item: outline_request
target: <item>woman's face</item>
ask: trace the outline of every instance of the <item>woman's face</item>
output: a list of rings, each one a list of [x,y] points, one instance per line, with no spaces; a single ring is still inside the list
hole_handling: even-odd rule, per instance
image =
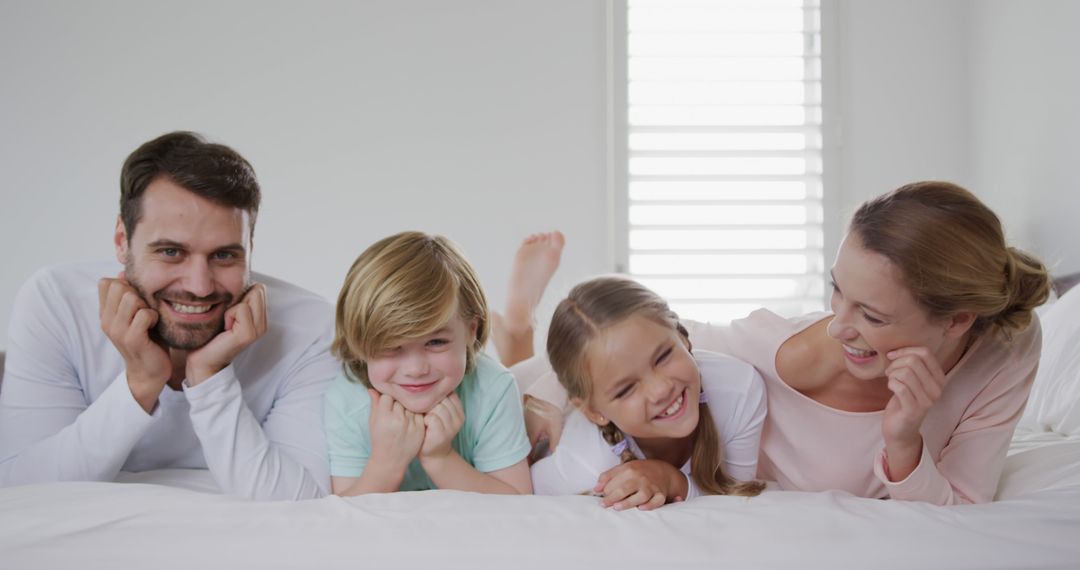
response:
[[[864,380],[882,379],[891,361],[886,355],[893,350],[906,347],[927,347],[942,364],[958,345],[967,329],[957,330],[953,319],[931,319],[925,309],[918,305],[910,291],[902,284],[900,270],[886,257],[863,247],[859,236],[850,233],[841,244],[832,272],[833,288],[831,306],[834,316],[827,328],[828,335],[841,343],[847,370],[855,377]]]

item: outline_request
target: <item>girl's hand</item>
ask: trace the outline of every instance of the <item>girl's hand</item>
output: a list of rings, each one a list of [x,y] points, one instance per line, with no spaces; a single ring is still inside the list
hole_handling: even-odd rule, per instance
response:
[[[422,459],[440,458],[449,454],[452,450],[452,441],[463,425],[465,416],[462,404],[456,393],[452,392],[431,410],[422,416],[426,431],[419,454]]]
[[[883,437],[887,445],[904,446],[921,446],[921,436],[919,430],[929,410],[940,397],[945,383],[945,374],[935,356],[925,347],[907,347],[888,352],[887,357],[892,361],[886,369],[887,385],[893,394],[885,409],[882,427]]]
[[[621,464],[601,474],[592,492],[604,495],[600,505],[619,511],[635,507],[641,510],[652,510],[665,504],[670,496],[676,501],[682,500],[688,490],[685,476],[677,469],[667,462],[651,459],[640,459]]]
[[[410,411],[390,396],[381,394],[375,390],[368,389],[372,404],[369,420],[369,431],[371,435],[372,449],[371,462],[384,462],[403,470],[418,454],[425,437],[424,416]]]

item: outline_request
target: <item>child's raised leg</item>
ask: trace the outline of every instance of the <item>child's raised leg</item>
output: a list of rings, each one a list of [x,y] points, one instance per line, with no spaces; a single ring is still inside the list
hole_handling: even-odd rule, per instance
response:
[[[492,338],[502,363],[507,367],[533,356],[533,334],[536,308],[551,278],[559,265],[565,239],[560,231],[532,234],[525,239],[515,255],[509,286],[506,306],[503,313],[492,312]]]

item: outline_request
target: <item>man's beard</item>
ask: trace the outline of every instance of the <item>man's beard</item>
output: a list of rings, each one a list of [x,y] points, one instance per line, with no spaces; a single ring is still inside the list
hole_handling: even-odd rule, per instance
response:
[[[152,296],[148,294],[139,281],[132,262],[125,263],[125,277],[129,283],[146,303],[158,313],[158,320],[150,332],[150,338],[169,348],[188,351],[200,348],[208,343],[225,329],[225,310],[217,319],[203,323],[170,322],[166,317],[168,309],[162,306],[169,303],[161,298],[167,290],[159,291]],[[168,297],[174,301],[189,303],[222,303],[226,309],[233,305],[233,295],[229,293],[215,294],[205,297],[197,297],[185,291],[168,293]]]

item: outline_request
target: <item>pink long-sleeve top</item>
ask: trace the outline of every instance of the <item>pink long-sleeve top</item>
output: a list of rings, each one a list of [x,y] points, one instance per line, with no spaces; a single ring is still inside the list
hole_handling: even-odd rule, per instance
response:
[[[1041,344],[1041,329],[1037,320],[1008,344],[992,335],[980,336],[948,374],[942,395],[928,413],[921,428],[924,443],[920,464],[907,478],[892,483],[887,475],[881,426],[884,412],[848,412],[828,407],[795,390],[778,376],[775,358],[782,344],[797,333],[831,315],[820,313],[788,319],[762,309],[725,327],[686,322],[695,347],[729,354],[753,364],[765,379],[768,413],[762,433],[758,472],[760,478],[777,482],[782,489],[810,491],[841,490],[865,497],[923,501],[940,505],[987,502],[993,500],[1011,436],[1023,410],[1037,368]]]

